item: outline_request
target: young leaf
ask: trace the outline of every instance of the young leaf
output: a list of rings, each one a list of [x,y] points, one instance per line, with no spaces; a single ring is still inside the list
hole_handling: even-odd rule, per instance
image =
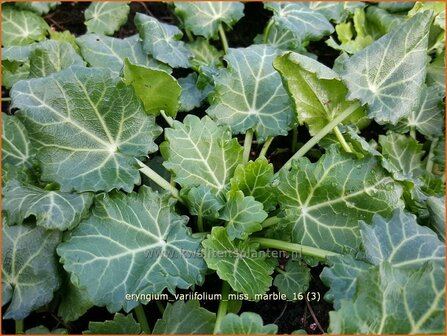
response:
[[[131,191],[134,185],[141,181],[135,157],[146,156],[148,152],[153,152],[158,148],[153,141],[160,133],[160,128],[156,125],[153,117],[146,116],[132,88],[128,87],[107,70],[103,69],[73,66],[58,73],[44,78],[18,82],[11,91],[13,106],[21,110],[17,113],[27,129],[32,143],[39,149],[38,156],[42,169],[42,180],[60,183],[61,191],[109,191],[115,188]]]
[[[310,274],[310,269],[306,265],[302,265],[299,261],[289,261],[286,266],[285,271],[279,271],[279,273],[275,278],[273,284],[277,287],[279,292],[286,295],[288,300],[293,300],[295,293],[305,292],[308,288],[311,277]]]
[[[219,217],[219,211],[223,208],[225,204],[223,200],[215,195],[208,186],[202,186],[194,187],[190,189],[182,189],[181,194],[186,201],[189,210],[191,214],[199,216],[210,219],[215,219]]]
[[[339,253],[344,253],[350,249],[358,250],[360,240],[360,235],[357,221],[361,219],[369,221],[375,212],[386,216],[390,214],[393,209],[403,207],[403,203],[400,198],[402,193],[402,188],[381,168],[377,158],[367,156],[363,159],[356,159],[353,155],[341,152],[338,148],[332,145],[317,163],[311,163],[306,157],[293,162],[292,171],[280,171],[278,189],[279,204],[285,212],[284,224],[290,238],[291,242],[312,246]]]
[[[308,40],[318,40],[334,31],[333,27],[325,16],[310,8],[308,4],[303,2],[267,2],[263,4],[265,8],[274,12],[272,19],[280,28],[292,31],[297,39],[301,42]]]
[[[244,5],[239,2],[226,2],[214,1],[212,2],[175,2],[175,14],[182,19],[185,28],[191,31],[196,35],[204,36],[206,38],[214,38],[217,34],[219,25],[224,23],[230,27],[232,26],[244,16]]]
[[[193,115],[187,115],[183,122],[174,121],[172,128],[165,129],[165,134],[166,142],[161,145],[160,149],[165,160],[164,166],[175,174],[177,183],[184,187],[204,185],[209,187],[215,193],[221,193],[224,189],[232,176],[235,168],[242,160],[242,148],[236,139],[231,137],[231,133],[227,127],[217,126],[217,124],[208,117],[201,119]]]
[[[355,258],[347,254],[342,256],[333,256],[328,258],[328,260],[330,267],[325,267],[320,275],[322,281],[329,289],[324,296],[325,300],[333,303],[335,309],[339,310],[342,300],[343,299],[351,299],[354,295],[356,291],[356,280],[358,275],[372,266],[371,264],[363,261],[354,259]]]
[[[60,2],[16,2],[15,5],[17,8],[34,12],[37,14],[41,15],[46,14],[60,5]]]
[[[377,265],[384,261],[388,262],[395,267],[416,268],[422,267],[424,262],[432,260],[443,263],[445,259],[445,244],[440,241],[435,233],[430,229],[417,224],[415,216],[407,213],[399,209],[394,212],[392,218],[388,220],[376,214],[372,220],[372,226],[362,221],[359,225],[363,243],[365,249],[366,257],[371,263]]]
[[[153,334],[212,334],[216,318],[215,314],[201,307],[199,301],[192,300],[187,302],[179,301],[172,303],[174,304],[168,303],[161,319],[158,319],[153,330]]]
[[[385,262],[360,274],[357,279],[357,289],[352,300],[341,301],[341,309],[335,312],[330,312],[330,318],[329,333],[340,334],[354,334],[358,333],[379,334],[429,334],[444,333],[445,327],[445,270],[444,263],[429,261],[420,268],[414,269],[406,269],[396,268]]]
[[[255,313],[249,312],[244,312],[240,316],[231,313],[224,316],[221,322],[219,330],[218,329],[217,334],[276,334],[278,330],[278,325],[272,324],[264,325],[261,316]]]
[[[444,133],[444,115],[445,109],[442,102],[445,95],[445,89],[437,85],[429,86],[423,86],[423,87],[418,106],[412,110],[408,118],[404,118],[398,125],[398,131],[406,131],[413,127],[424,135],[430,138],[442,136]]]
[[[227,222],[226,227],[227,233],[230,240],[239,239],[247,239],[248,235],[254,232],[259,231],[262,229],[261,223],[267,218],[268,214],[263,210],[263,206],[251,196],[244,197],[243,191],[233,190],[227,193],[227,202],[221,212],[220,218]]]
[[[349,90],[348,100],[357,98],[368,105],[368,115],[379,123],[387,123],[396,124],[399,119],[408,115],[417,104],[426,72],[428,32],[430,26],[431,12],[425,12],[416,15],[405,23],[353,56],[342,65],[341,74]]]
[[[17,116],[11,116],[6,114],[2,114],[2,163],[3,165],[8,163],[12,165],[18,166],[22,165],[27,166],[31,165],[31,160],[35,154],[28,137],[28,132]]]
[[[44,40],[49,27],[45,20],[36,14],[28,11],[18,10],[13,7],[6,5],[2,5],[2,45],[6,47],[18,45],[25,45]]]
[[[278,57],[274,60],[273,65],[280,74],[292,100],[297,114],[298,120],[301,124],[306,123],[309,128],[310,134],[314,135],[341,113],[351,106],[356,103],[345,99],[347,90],[337,73],[315,60],[297,53],[289,52]],[[342,122],[344,123],[353,123],[360,122],[364,115],[364,108],[360,107]]]
[[[422,145],[418,143],[418,141],[410,137],[394,133],[390,133],[385,136],[383,135],[379,135],[379,143],[382,148],[382,154],[387,159],[384,163],[384,167],[391,172],[399,173],[403,174],[405,179],[411,179],[420,175],[424,170],[421,160],[424,153],[422,150]]]
[[[187,76],[177,80],[179,85],[181,86],[180,105],[179,112],[188,112],[196,108],[201,106],[203,100],[204,100],[205,96],[204,92],[198,89],[196,83],[197,85],[198,78],[196,73],[192,73]]]
[[[220,123],[230,126],[234,134],[245,133],[248,129],[253,129],[259,142],[263,142],[268,136],[286,135],[289,128],[293,121],[293,112],[290,107],[290,100],[282,85],[280,77],[273,68],[272,63],[278,52],[271,47],[264,45],[253,45],[247,48],[230,49],[225,59],[228,64],[228,69],[219,70],[219,75],[215,77],[215,88],[210,99],[210,106],[207,110],[208,114]]]
[[[66,322],[70,322],[76,320],[87,312],[93,305],[88,298],[86,290],[82,290],[73,284],[67,278],[67,282],[62,295],[60,304],[58,310],[58,315]]]
[[[30,64],[30,72],[29,77],[32,78],[45,77],[49,75],[63,70],[73,65],[84,65],[84,61],[82,59],[69,43],[49,40],[43,42],[36,46],[29,56]]]
[[[213,227],[212,231],[202,243],[204,251],[205,260],[209,268],[217,271],[219,278],[228,282],[234,290],[246,294],[251,298],[258,294],[262,294],[266,292],[271,285],[272,281],[271,275],[274,268],[273,264],[267,261],[265,255],[261,254],[257,251],[259,244],[236,239],[231,241],[225,228],[221,227]]]
[[[12,180],[7,183],[3,190],[3,209],[7,214],[9,225],[18,224],[22,224],[25,219],[34,215],[36,219],[36,225],[41,226],[48,230],[58,230],[63,231],[73,228],[78,225],[82,218],[85,217],[93,201],[93,193],[81,193],[83,194],[52,191],[47,191],[40,188],[29,185],[23,185],[16,180]]]
[[[135,23],[138,29],[140,35],[143,41],[143,49],[146,53],[151,54],[154,58],[175,68],[177,67],[186,68],[190,67],[189,60],[192,55],[185,46],[184,42],[180,41],[183,35],[180,29],[175,26],[159,22],[157,19],[140,13],[137,13],[135,17]]]
[[[253,162],[251,161],[244,165],[237,166],[232,179],[231,180],[231,190],[239,190],[243,192],[245,196],[253,196],[255,200],[262,203],[265,211],[270,211],[274,209],[277,203],[277,199],[272,186],[274,173],[273,169],[273,165],[269,163],[267,159],[260,157]]]
[[[221,57],[223,56],[223,52],[218,50],[213,46],[204,38],[199,37],[191,43],[186,44],[187,49],[191,52],[192,56],[191,63],[192,67],[198,69],[202,66],[207,66],[222,67],[222,62]]]
[[[293,32],[289,30],[281,28],[275,25],[271,26],[267,41],[265,41],[265,37],[266,31],[261,35],[257,35],[255,39],[254,38],[254,43],[259,44],[267,44],[277,49],[286,50],[291,50],[303,53],[305,50],[303,46],[301,45],[299,40],[297,40]]]
[[[133,64],[127,59],[124,60],[123,79],[126,84],[132,86],[137,96],[143,103],[145,111],[150,115],[158,116],[163,111],[169,116],[175,117],[179,108],[179,99],[182,89],[176,79],[164,71],[148,68],[147,67]]]
[[[48,231],[41,228],[22,225],[9,226],[5,224],[3,216],[2,229],[2,305],[10,302],[8,307],[4,313],[3,318],[19,320],[28,316],[30,312],[46,304],[52,300],[54,291],[59,288],[60,282],[58,271],[58,264],[56,259],[55,250],[60,241],[62,235],[57,231]]]
[[[445,197],[432,197],[427,198],[427,206],[429,213],[430,222],[430,226],[436,231],[443,241],[445,241],[446,231],[445,225],[446,221],[446,217],[445,210],[446,207],[445,202]]]
[[[82,333],[85,334],[124,334],[128,335],[135,334],[141,334],[141,329],[140,324],[136,322],[131,313],[127,316],[120,313],[116,313],[113,318],[113,320],[107,320],[103,322],[89,322],[88,329]]]
[[[102,306],[106,305],[109,311],[114,312],[124,309],[127,313],[139,303],[135,300],[128,301],[124,298],[127,293],[152,294],[161,292],[166,288],[173,293],[176,287],[185,288],[203,282],[204,261],[197,253],[200,246],[200,240],[191,236],[190,231],[185,225],[188,218],[176,214],[173,209],[173,200],[166,195],[160,195],[143,185],[138,193],[124,194],[119,192],[98,195],[91,217],[84,221],[74,230],[69,239],[57,248],[65,269],[71,274],[71,280],[82,289],[86,288],[89,299],[96,305]]]
[[[370,35],[377,39],[397,28],[401,25],[405,23],[405,17],[401,15],[397,14],[393,14],[383,9],[373,6],[371,6],[366,9],[367,26],[366,26]]]
[[[88,32],[107,35],[111,35],[121,27],[127,20],[130,9],[129,5],[125,2],[94,2],[89,5],[84,14],[85,18],[85,23]]]
[[[166,65],[160,63],[144,53],[142,48],[142,44],[139,40],[138,34],[122,39],[93,34],[87,34],[81,36],[76,39],[76,43],[80,46],[82,56],[91,67],[98,67],[107,68],[116,73],[121,72],[125,59],[128,58],[131,63],[157,69],[163,70],[169,73],[171,69]]]
[[[61,32],[50,29],[49,33],[50,35],[50,39],[53,40],[61,42],[65,42],[69,43],[78,54],[80,54],[80,49],[76,42],[76,36],[69,31],[67,30]]]

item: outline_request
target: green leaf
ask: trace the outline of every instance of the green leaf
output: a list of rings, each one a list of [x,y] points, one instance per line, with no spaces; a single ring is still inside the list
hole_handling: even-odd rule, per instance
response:
[[[131,63],[157,69],[163,70],[169,73],[171,69],[167,66],[158,62],[143,52],[142,45],[137,34],[123,39],[93,34],[85,34],[76,39],[76,41],[80,48],[82,56],[90,66],[95,67],[107,68],[116,73],[120,73],[123,67],[125,58],[128,58]]]
[[[261,223],[267,218],[268,214],[263,209],[262,203],[258,202],[251,196],[244,197],[244,192],[235,190],[227,193],[227,202],[221,212],[220,218],[227,222],[226,227],[227,233],[230,240],[239,239],[246,239],[251,233],[262,230]]]
[[[28,44],[29,45],[6,47],[8,48],[2,48],[2,70],[2,85],[9,89],[18,81],[29,77],[30,66],[29,57],[30,53],[35,49],[38,43]]]
[[[203,100],[204,100],[205,96],[204,92],[198,89],[196,83],[197,85],[198,78],[196,73],[192,73],[187,76],[177,80],[179,85],[181,86],[180,105],[179,112],[188,112],[192,110],[201,106]]]
[[[293,32],[287,29],[283,29],[275,25],[272,25],[270,30],[268,38],[267,44],[277,49],[286,50],[292,50],[298,52],[302,52],[305,50],[300,43],[296,38]],[[260,44],[265,44],[265,30],[264,33],[256,36],[253,43]]]
[[[225,58],[229,68],[220,70],[215,79],[215,88],[210,100],[210,106],[206,112],[221,124],[230,125],[234,134],[245,133],[248,129],[253,129],[259,142],[263,142],[268,136],[286,135],[289,128],[293,121],[293,112],[290,106],[290,100],[282,85],[280,77],[273,68],[272,63],[278,51],[268,46],[262,45],[253,45],[247,48],[229,49],[228,53]]]
[[[16,2],[15,5],[17,8],[34,12],[37,14],[41,15],[46,14],[60,5],[60,2]]]
[[[2,163],[3,165],[8,163],[17,166],[28,166],[31,164],[31,160],[35,154],[28,137],[28,132],[20,120],[15,116],[11,116],[6,114],[2,114]]]
[[[445,95],[445,91],[442,87],[434,85],[426,87],[424,84],[420,98],[420,101],[417,107],[411,111],[410,115],[406,118],[402,119],[398,125],[397,130],[402,131],[407,131],[413,127],[414,128],[424,135],[431,138],[442,136],[444,133],[444,119],[445,109],[443,105],[443,99]]]
[[[410,10],[414,5],[414,2],[378,2],[378,7],[386,10],[390,12],[398,12]]]
[[[159,22],[157,19],[140,13],[137,13],[135,17],[135,23],[143,42],[143,50],[161,62],[169,64],[172,67],[188,68],[190,64],[189,60],[192,56],[190,52],[186,47],[184,42],[180,41],[183,35],[180,29],[175,26]]]
[[[113,320],[107,320],[103,322],[89,322],[88,330],[83,332],[83,334],[125,334],[129,335],[134,334],[141,334],[141,329],[140,324],[136,322],[132,315],[133,314],[125,315],[120,313],[116,313],[113,318]]]
[[[323,14],[317,12],[309,7],[308,3],[294,2],[266,2],[263,7],[274,12],[272,19],[280,28],[292,31],[297,39],[301,42],[307,40],[318,40],[334,31],[333,27],[328,20]]]
[[[82,290],[76,286],[68,279],[66,285],[64,288],[63,293],[60,304],[58,308],[58,315],[66,322],[76,321],[78,319],[88,311],[93,305],[88,299],[88,296],[86,290]]]
[[[442,91],[445,91],[445,50],[444,52],[437,56],[427,67],[427,76],[426,81],[427,85],[432,86],[436,85],[442,88]]]
[[[369,6],[366,10],[367,23],[366,27],[370,35],[377,39],[397,28],[405,23],[405,16],[398,14],[393,14],[383,9],[379,8],[375,6]]]
[[[8,221],[10,225],[17,224],[23,224],[24,220],[35,215],[37,225],[49,230],[58,230],[63,231],[71,229],[78,225],[82,218],[86,216],[93,201],[93,193],[87,193],[80,194],[54,191],[47,191],[40,188],[29,185],[23,185],[16,180],[12,180],[7,183],[3,190],[3,209],[8,215]]]
[[[272,324],[264,325],[261,316],[255,313],[249,312],[244,312],[240,316],[231,313],[224,316],[221,322],[219,330],[218,329],[217,334],[276,334],[278,330],[278,325]]]
[[[124,62],[123,75],[124,81],[127,85],[131,85],[134,89],[137,96],[143,103],[146,113],[156,116],[160,114],[162,110],[169,116],[175,117],[179,108],[179,99],[182,89],[176,79],[164,71],[153,69],[138,65],[133,64],[126,58]]]
[[[82,289],[86,288],[89,298],[95,305],[102,306],[106,305],[109,311],[114,312],[124,309],[127,313],[145,298],[130,301],[125,299],[127,293],[156,294],[167,288],[172,294],[176,287],[185,288],[203,282],[204,260],[198,254],[201,240],[191,236],[190,231],[185,225],[188,219],[173,212],[174,201],[166,195],[160,195],[143,185],[137,193],[125,194],[119,192],[98,195],[90,218],[84,221],[74,230],[69,239],[57,248],[65,269],[71,274],[71,281]]]
[[[423,168],[421,159],[424,153],[422,149],[423,146],[416,140],[408,136],[393,133],[389,133],[386,135],[379,135],[379,143],[382,148],[382,153],[386,160],[384,167],[391,172],[401,174],[403,174],[405,180],[420,176],[425,169]]]
[[[297,53],[289,52],[278,57],[274,60],[273,65],[280,74],[292,100],[297,114],[298,120],[301,124],[306,123],[309,128],[310,134],[314,135],[349,107],[357,103],[345,100],[347,89],[336,72],[315,60]],[[345,123],[353,123],[360,122],[364,115],[364,111],[363,107],[359,107],[356,111],[343,121]]]
[[[228,282],[234,290],[246,294],[251,298],[258,294],[263,294],[269,289],[272,283],[271,275],[274,268],[273,264],[267,261],[265,255],[257,251],[259,244],[237,239],[231,241],[225,228],[221,227],[213,227],[212,231],[202,243],[204,248],[203,253],[207,264],[209,268],[217,271],[219,278]]]
[[[345,253],[350,250],[357,250],[360,242],[360,234],[357,222],[360,218],[368,222],[376,212],[385,216],[390,215],[393,209],[403,207],[403,203],[400,198],[402,193],[402,187],[389,177],[381,167],[377,158],[368,156],[363,159],[356,159],[353,155],[342,152],[332,145],[317,163],[312,163],[306,158],[301,158],[293,162],[291,171],[280,171],[278,185],[279,203],[285,214],[283,222],[291,242],[307,245],[339,253]]]
[[[202,66],[209,66],[222,67],[222,62],[221,57],[223,56],[223,52],[218,50],[213,46],[205,39],[201,37],[199,37],[192,42],[187,44],[186,45],[187,49],[191,52],[192,56],[191,62],[191,66],[198,69]]]
[[[310,270],[307,266],[302,264],[298,261],[289,261],[286,266],[285,271],[279,271],[279,273],[275,278],[273,283],[278,289],[279,293],[286,294],[288,300],[294,300],[296,293],[304,293],[308,289],[310,280],[311,279]]]
[[[219,211],[223,208],[225,204],[223,200],[215,195],[208,186],[201,185],[197,187],[193,187],[189,189],[182,189],[181,194],[186,201],[189,211],[193,215],[200,216],[204,218],[211,219],[215,219],[219,217]]]
[[[388,220],[376,214],[372,220],[372,226],[368,225],[364,222],[360,222],[360,229],[367,259],[373,264],[377,265],[385,261],[391,263],[394,267],[419,268],[427,261],[438,261],[443,264],[445,257],[445,245],[440,241],[435,233],[430,229],[417,224],[415,216],[400,210],[395,210],[393,217]]]
[[[153,334],[212,334],[216,318],[215,314],[201,307],[199,301],[192,300],[187,302],[179,301],[175,302],[172,304],[168,303],[161,319],[158,319],[153,330]]]
[[[44,40],[49,27],[45,20],[36,14],[28,11],[18,10],[10,6],[4,5],[2,7],[2,46],[7,47],[17,45],[25,45]]]
[[[50,39],[52,40],[69,43],[78,54],[80,54],[80,49],[76,42],[76,36],[69,31],[67,30],[60,32],[51,29],[49,32],[50,34]]]
[[[161,147],[162,154],[166,161],[163,165],[175,174],[176,180],[182,187],[186,187],[203,185],[208,186],[215,194],[223,192],[233,173],[236,167],[242,160],[242,148],[236,139],[231,137],[231,133],[227,127],[219,126],[207,116],[201,119],[193,115],[187,115],[183,122],[174,121],[172,128],[165,128],[165,135],[166,141]]]
[[[445,270],[444,263],[431,261],[416,269],[406,269],[396,268],[385,262],[360,274],[357,279],[357,289],[352,301],[342,301],[340,310],[330,313],[330,324],[327,332],[337,334],[355,334],[359,333],[378,334],[443,334],[445,330]]]
[[[83,66],[84,62],[81,58],[69,43],[49,40],[44,42],[43,42],[36,46],[29,56],[30,64],[30,72],[29,77],[32,78],[45,77],[74,65],[79,65]]]
[[[367,270],[372,265],[361,260],[357,260],[349,255],[344,255],[342,256],[333,256],[328,258],[328,260],[330,267],[325,267],[320,275],[322,281],[329,289],[324,296],[325,300],[333,303],[335,309],[339,309],[342,301],[342,299],[350,299],[355,295],[357,277],[360,273]]]
[[[5,224],[3,217],[2,230],[2,305],[10,302],[8,308],[3,313],[3,318],[19,320],[28,316],[30,312],[48,303],[52,300],[54,291],[59,288],[60,282],[58,272],[58,264],[56,259],[55,248],[59,243],[62,235],[57,231],[48,231],[41,228],[22,225],[9,226]]]
[[[327,1],[312,1],[307,3],[310,9],[325,16],[328,20],[332,20],[338,22],[344,17],[344,13],[345,9],[343,2]]]
[[[274,173],[273,169],[273,165],[269,163],[267,159],[260,157],[255,162],[251,161],[244,165],[237,166],[232,179],[231,180],[231,190],[239,190],[243,192],[245,196],[253,196],[255,200],[262,203],[265,211],[270,211],[274,209],[277,203],[277,199],[272,186]]]
[[[158,149],[153,141],[160,133],[160,128],[155,125],[154,117],[146,116],[132,88],[128,87],[107,70],[103,69],[73,66],[65,70],[45,78],[18,82],[11,91],[13,106],[20,109],[17,114],[27,129],[32,143],[38,150],[38,156],[42,169],[42,180],[60,183],[61,191],[109,191],[115,188],[130,191],[141,181],[135,157],[141,157]]]
[[[436,231],[443,241],[445,241],[445,230],[446,232],[445,225],[446,221],[445,208],[446,210],[445,201],[445,197],[429,197],[427,200],[427,208],[428,208],[431,227]]]
[[[25,333],[26,334],[54,334],[58,335],[63,334],[68,334],[68,330],[64,328],[57,328],[51,331],[46,327],[42,325],[35,327],[26,330]]]
[[[231,27],[244,16],[244,5],[239,2],[175,2],[175,14],[180,17],[186,29],[190,30],[196,35],[204,36],[206,38],[214,38],[217,34],[219,24],[225,23],[227,26]]]
[[[126,2],[94,2],[89,5],[84,14],[85,18],[85,23],[88,32],[108,35],[112,35],[114,32],[119,30],[122,25],[126,23],[130,8]]]
[[[342,65],[341,74],[349,90],[348,100],[357,98],[368,105],[368,115],[380,124],[387,123],[396,124],[399,119],[408,115],[418,103],[418,98],[421,92],[421,86],[425,78],[426,70],[428,33],[431,16],[430,12],[424,12],[417,15],[396,29],[353,56]]]

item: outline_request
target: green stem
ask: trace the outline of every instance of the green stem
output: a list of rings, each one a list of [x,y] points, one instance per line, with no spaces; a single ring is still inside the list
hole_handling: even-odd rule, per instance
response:
[[[138,159],[136,159],[137,162],[140,167],[139,171],[148,177],[154,182],[164,189],[168,191],[177,199],[181,202],[183,203],[183,201],[180,197],[179,195],[179,191],[174,187],[167,181],[157,173]]]
[[[197,227],[199,232],[203,232],[204,231],[203,224],[203,219],[202,215],[199,214],[197,218]]]
[[[170,127],[172,127],[174,119],[166,115],[165,111],[164,110],[160,110],[160,113],[163,117]]]
[[[314,136],[295,153],[284,165],[281,169],[285,169],[286,170],[290,169],[292,162],[298,158],[303,156],[316,144],[325,136],[334,129],[335,125],[336,126],[350,115],[361,106],[359,103],[355,103],[348,108],[340,114],[332,121],[324,127]]]
[[[277,224],[281,221],[280,220],[279,218],[275,216],[276,217],[271,217],[266,219],[262,224],[262,228],[264,229]]]
[[[23,319],[21,320],[15,320],[15,333],[18,334],[23,334],[24,332],[24,321]]]
[[[227,313],[228,303],[228,295],[230,291],[230,287],[228,283],[225,281],[223,281],[221,295],[222,293],[222,299],[219,303],[219,305],[216,317],[216,322],[214,328],[213,334],[215,334],[219,331],[221,322],[223,318]]]
[[[266,238],[251,238],[250,241],[255,242],[260,244],[261,248],[272,248],[291,252],[295,252],[299,253],[303,255],[314,257],[324,261],[328,256],[334,256],[338,255],[337,253],[321,249],[303,245],[299,244],[291,243],[279,240],[272,239]]]
[[[137,319],[137,320],[140,324],[142,329],[145,334],[149,334],[151,333],[150,329],[146,316],[144,312],[143,306],[140,304],[134,308],[134,311],[136,315]]]
[[[159,310],[162,316],[164,313],[164,311],[165,309],[161,302],[157,300],[156,303],[157,307]]]
[[[275,267],[275,269],[278,273],[282,274],[286,274],[286,272],[279,267]]]
[[[412,127],[411,125],[410,130],[410,136],[414,139],[416,140],[416,131],[413,125]]]
[[[292,153],[295,153],[297,151],[298,139],[298,129],[296,127],[293,129],[292,138],[292,144],[291,149]]]
[[[243,158],[243,162],[246,163],[249,161],[249,160],[251,149],[253,138],[253,131],[254,130],[250,129],[246,131],[244,142]]]
[[[186,29],[185,32],[187,37],[190,42],[194,41],[194,39],[190,30]]]
[[[2,97],[2,101],[4,102],[8,102],[12,100],[10,97]]]
[[[224,52],[227,53],[229,47],[225,32],[223,27],[222,24],[219,24],[218,29],[219,33],[223,48]]]
[[[335,126],[333,130],[338,140],[345,151],[349,153],[352,153],[352,151],[349,145],[346,141],[338,127],[339,126]]]
[[[432,142],[430,148],[429,153],[427,157],[426,171],[432,173],[433,169],[434,162],[433,160],[434,154],[434,150],[437,144],[439,139],[438,138],[434,138]]]
[[[272,19],[269,20],[271,21],[269,21],[267,26],[266,27],[264,35],[264,44],[268,44],[268,41],[270,33],[274,23]]]
[[[263,145],[259,154],[259,157],[266,157],[266,154],[274,138],[272,137],[268,137]]]

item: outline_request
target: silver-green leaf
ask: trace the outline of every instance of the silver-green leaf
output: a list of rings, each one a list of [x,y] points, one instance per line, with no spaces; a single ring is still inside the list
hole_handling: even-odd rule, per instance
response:
[[[85,18],[85,23],[88,32],[107,35],[111,35],[121,27],[127,20],[130,9],[129,5],[125,2],[92,2],[86,10],[84,14]]]

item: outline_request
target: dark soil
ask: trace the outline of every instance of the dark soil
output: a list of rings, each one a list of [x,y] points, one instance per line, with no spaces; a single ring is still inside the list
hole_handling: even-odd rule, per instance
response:
[[[321,297],[320,301],[313,301],[308,304],[304,301],[291,302],[277,301],[243,302],[241,311],[252,311],[261,315],[265,323],[276,323],[279,327],[279,333],[290,333],[295,330],[303,329],[312,334],[320,334],[319,325],[326,331],[328,324],[328,313],[333,307],[322,299],[326,289],[319,278],[322,266],[312,268],[312,278],[310,291],[319,292]],[[64,327],[68,328],[70,333],[80,334],[87,329],[89,321],[103,321],[114,317],[104,308],[94,307],[78,320],[70,323],[65,323],[57,317],[57,304],[61,294],[56,294],[53,302],[27,317],[25,321],[25,330],[40,325],[44,325],[49,328]],[[245,16],[226,34],[231,47],[245,47],[250,45],[256,35],[261,34],[272,13],[265,10],[261,2],[250,2],[245,4]],[[84,34],[86,30],[84,23],[84,12],[90,2],[63,2],[58,8],[44,17],[50,26],[57,31],[68,30],[77,36]],[[131,9],[128,22],[114,36],[122,38],[138,33],[133,21],[135,13],[139,12],[151,15],[166,23],[178,24],[177,18],[172,15],[169,4],[158,2],[131,2]],[[276,169],[283,165],[293,154],[290,150],[292,135],[285,137],[277,137],[270,148],[277,148],[268,152],[269,157]],[[317,55],[320,61],[331,67],[338,54],[336,51],[326,46],[325,42],[312,42],[307,49]],[[195,291],[200,292],[219,293],[221,289],[221,282],[215,273],[208,275],[204,287],[196,286]],[[151,326],[161,316],[155,303],[149,303],[145,308]],[[373,123],[361,133],[368,139],[377,139],[378,133],[383,131],[379,125]],[[4,320],[2,326],[2,334],[14,334],[14,320]],[[300,143],[305,143],[310,137],[306,127],[300,126],[298,130]],[[202,301],[201,306],[212,311],[217,311],[218,302],[212,301]],[[185,76],[190,70],[174,71],[174,76]],[[206,106],[192,112],[200,116],[204,115]],[[9,113],[9,103],[4,101],[2,105],[2,111]],[[221,48],[220,40],[211,41],[216,47]],[[253,156],[260,150],[257,146],[253,146]],[[7,98],[8,92],[2,88],[2,96]],[[160,120],[161,126],[165,120]],[[180,114],[180,120],[184,117]]]

